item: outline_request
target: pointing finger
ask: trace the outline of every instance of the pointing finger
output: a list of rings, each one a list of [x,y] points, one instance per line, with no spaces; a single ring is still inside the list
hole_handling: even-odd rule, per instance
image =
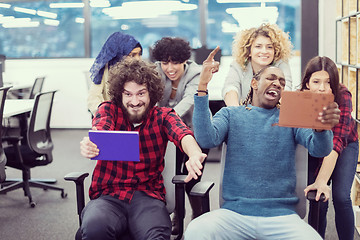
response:
[[[220,49],[220,48],[218,45],[214,50],[210,52],[210,53],[205,61],[213,61],[216,54]]]

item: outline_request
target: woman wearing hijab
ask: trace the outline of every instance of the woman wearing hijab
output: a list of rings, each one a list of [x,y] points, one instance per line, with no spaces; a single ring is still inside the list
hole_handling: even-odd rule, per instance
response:
[[[89,111],[94,115],[100,103],[110,100],[110,97],[108,93],[108,84],[107,86],[109,68],[126,57],[141,58],[142,51],[142,47],[140,43],[132,36],[121,32],[116,32],[109,36],[109,37],[103,46],[100,52],[96,58],[90,70],[92,83],[89,90],[87,102]]]

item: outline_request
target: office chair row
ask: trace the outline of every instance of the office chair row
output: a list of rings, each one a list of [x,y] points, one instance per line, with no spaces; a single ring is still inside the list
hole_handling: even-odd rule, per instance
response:
[[[166,150],[165,163],[166,168],[163,173],[164,182],[167,192],[166,196],[167,208],[170,215],[174,210],[174,206],[176,206],[180,224],[179,229],[179,233],[175,239],[181,239],[184,231],[185,205],[185,182],[184,184],[185,175],[175,175],[176,170],[175,161],[176,156],[175,151],[175,147],[170,141]],[[302,146],[298,144],[296,151],[295,159],[296,163],[297,180],[296,193],[299,198],[299,202],[296,210],[300,217],[304,218],[307,212],[306,203],[306,199],[303,193],[304,188],[307,186],[307,165],[308,151]],[[85,206],[84,181],[89,174],[81,172],[73,172],[75,173],[70,173],[64,177],[65,180],[74,182],[76,186],[77,206],[77,211],[79,219],[79,225],[81,225],[81,220],[80,216],[82,210]],[[192,196],[201,198],[203,214],[210,211],[210,192],[214,185],[214,183],[209,181],[201,181],[194,186],[190,194]],[[315,201],[316,191],[311,191],[307,197],[311,204],[318,207],[314,211],[313,217],[308,220],[310,225],[316,230],[318,230],[318,217],[319,213],[318,202]],[[225,142],[222,146],[221,161],[221,172],[219,188],[219,205],[222,205],[223,200],[221,196],[222,188],[222,178],[225,162],[226,150],[226,146]],[[76,234],[76,240],[82,239],[81,238],[79,229]],[[321,201],[325,200],[323,194],[320,200]],[[131,239],[127,234],[126,239]]]
[[[0,143],[0,152],[6,156],[6,166],[14,168],[22,171],[22,179],[6,179],[1,184],[0,194],[6,194],[6,193],[17,189],[22,188],[26,197],[28,197],[29,203],[31,207],[35,207],[36,205],[32,198],[30,187],[41,188],[45,190],[49,189],[56,190],[61,192],[61,197],[64,198],[67,196],[63,188],[61,188],[51,185],[51,183],[56,183],[56,179],[50,179],[44,180],[31,178],[31,168],[39,166],[44,166],[50,164],[53,160],[52,152],[53,148],[53,144],[50,132],[50,122],[54,96],[56,91],[52,91],[41,93],[44,78],[38,78],[35,82],[30,95],[30,98],[34,98],[34,105],[27,124],[27,113],[22,113],[22,116],[16,116],[19,117],[25,118],[27,128],[26,137],[24,138],[20,136],[3,136],[1,133]],[[4,106],[7,92],[12,87],[4,87],[0,89],[1,108],[0,115],[0,122],[2,123]],[[0,125],[0,134],[2,131],[2,124]]]

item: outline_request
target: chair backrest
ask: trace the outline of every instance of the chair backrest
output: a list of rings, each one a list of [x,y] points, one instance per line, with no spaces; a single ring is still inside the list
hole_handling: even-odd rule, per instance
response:
[[[43,85],[45,77],[39,77],[35,79],[34,83],[30,92],[29,100],[30,99],[34,99],[36,95],[37,94],[41,92],[42,90]]]
[[[29,147],[35,152],[41,155],[46,155],[47,161],[50,162],[52,161],[52,153],[53,145],[50,132],[50,123],[52,108],[54,97],[55,91],[50,91],[48,92],[40,93],[35,96],[35,100],[33,109],[30,116],[30,120],[28,130],[27,138]]]
[[[203,63],[203,61],[205,61],[210,53],[214,49],[208,49],[208,48],[203,46],[203,47],[198,48],[196,49],[192,49],[192,57],[195,63],[202,65]],[[220,62],[222,54],[220,49],[216,54],[214,57],[214,60]]]
[[[11,86],[6,86],[8,87],[4,87],[0,88],[0,182],[2,182],[5,180],[6,176],[5,171],[6,157],[4,151],[2,147],[2,127],[3,113],[7,92]]]
[[[173,143],[169,141],[167,147],[164,159],[165,165],[165,167],[162,173],[163,178],[166,191],[166,206],[169,213],[173,212],[175,208],[175,184],[172,183],[172,179],[176,174],[176,147]]]
[[[304,195],[304,190],[307,185],[308,156],[308,152],[306,148],[298,143],[295,153],[296,175],[296,194],[299,199],[299,201],[296,207],[296,211],[301,218],[305,217],[307,209],[306,198]],[[222,147],[221,160],[221,171],[219,191],[219,204],[221,207],[224,201],[222,197],[222,182],[226,156],[226,143],[223,143]]]

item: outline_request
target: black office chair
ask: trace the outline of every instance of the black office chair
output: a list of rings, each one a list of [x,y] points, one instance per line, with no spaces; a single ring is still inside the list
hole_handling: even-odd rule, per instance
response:
[[[5,181],[6,177],[5,166],[7,159],[6,161],[6,156],[3,149],[2,144],[2,124],[0,124],[0,183]],[[8,91],[11,86],[7,86],[9,87],[4,87],[0,88],[0,123],[2,123],[3,117],[3,113],[5,102],[6,96]]]
[[[203,46],[201,47],[196,49],[192,49],[192,57],[197,64],[202,65],[203,63],[207,58],[211,51],[212,53],[213,49],[209,49],[205,46]],[[216,53],[215,57],[214,55],[214,60],[219,62],[220,64],[221,56],[222,56],[221,49]]]
[[[31,196],[30,187],[34,187],[41,188],[45,190],[49,189],[56,190],[61,192],[61,197],[64,198],[67,196],[63,189],[49,184],[50,183],[55,183],[57,179],[37,180],[31,179],[30,172],[31,168],[48,165],[53,161],[52,151],[53,149],[53,145],[50,132],[50,124],[51,114],[55,91],[48,92],[37,94],[35,97],[34,107],[31,113],[29,125],[27,133],[27,145],[19,145],[21,137],[6,137],[2,140],[8,142],[9,146],[4,149],[7,159],[6,166],[18,169],[22,171],[22,178],[20,181],[12,180],[6,180],[0,192],[0,195],[19,188],[23,188],[25,196],[28,196],[30,207],[35,207],[36,205]]]
[[[316,191],[310,191],[307,196],[305,199],[303,191],[307,185],[308,157],[308,152],[306,148],[299,144],[298,145],[295,153],[296,175],[297,178],[296,183],[296,193],[299,199],[296,209],[297,214],[302,218],[304,218],[307,212],[306,201],[307,198],[314,207],[314,214],[312,214],[312,219],[308,219],[309,224],[318,232],[319,202],[315,201]],[[215,183],[207,181],[203,181],[196,184],[191,190],[190,195],[202,198],[202,212],[205,213],[210,211],[210,199],[209,195],[210,191]],[[223,203],[222,194],[222,181],[225,163],[227,145],[224,142],[222,146],[221,161],[221,172],[219,188],[219,203],[220,207]],[[323,201],[326,197],[322,194],[319,201]]]
[[[44,82],[45,77],[37,77],[34,82],[34,83],[30,92],[29,99],[34,99],[36,95],[36,94],[41,93]]]
[[[176,171],[176,166],[175,162],[176,154],[176,148],[173,143],[169,142],[166,151],[165,158],[164,156],[165,164],[165,168],[162,174],[164,179],[164,183],[166,190],[166,206],[169,214],[173,213],[176,206],[177,215],[179,219],[179,234],[174,238],[178,240],[182,238],[184,229],[185,207],[185,184],[184,180],[187,175],[175,175]],[[80,216],[82,211],[85,206],[84,183],[85,178],[90,174],[87,173],[76,172],[70,173],[63,178],[68,181],[73,181],[76,185],[77,207],[77,211],[79,219],[79,223],[81,226],[81,218]],[[78,229],[75,239],[77,240],[81,239],[81,235]],[[122,236],[122,239],[131,239],[131,237],[127,235],[126,237]]]

